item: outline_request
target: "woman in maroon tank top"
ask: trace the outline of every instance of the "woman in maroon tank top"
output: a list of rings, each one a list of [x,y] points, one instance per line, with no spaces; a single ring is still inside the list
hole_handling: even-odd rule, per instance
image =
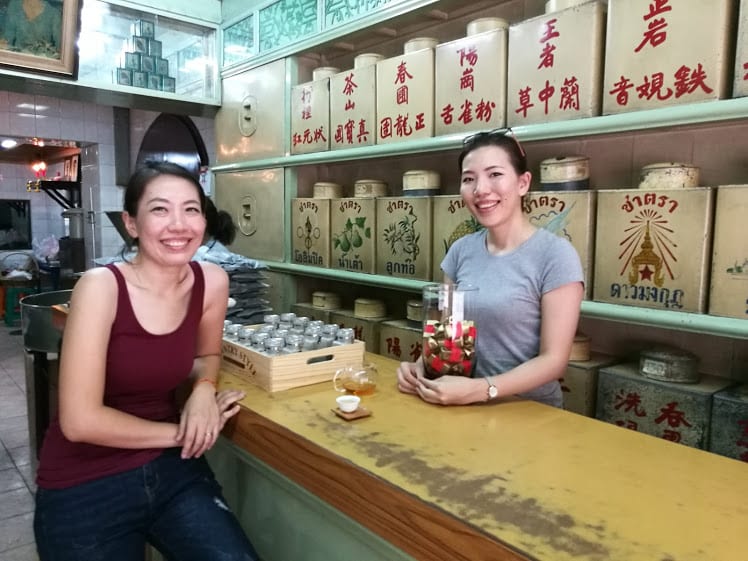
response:
[[[234,391],[215,392],[221,354],[222,327],[228,299],[228,275],[217,265],[190,261],[204,239],[206,198],[196,178],[177,164],[149,163],[134,173],[125,192],[123,218],[128,232],[135,241],[138,250],[133,260],[87,271],[74,288],[60,356],[59,415],[49,426],[40,455],[35,530],[41,561],[96,559],[136,561],[143,558],[146,542],[150,542],[170,560],[257,559],[257,555],[228,507],[202,454],[213,445],[226,420],[238,412],[243,393]],[[176,400],[176,389],[189,379],[193,389],[180,412]]]

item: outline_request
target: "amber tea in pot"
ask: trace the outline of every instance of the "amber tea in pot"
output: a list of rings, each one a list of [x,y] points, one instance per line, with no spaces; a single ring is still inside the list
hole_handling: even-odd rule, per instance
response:
[[[374,393],[377,381],[377,371],[375,366],[370,363],[366,363],[360,366],[346,366],[336,371],[333,379],[333,383],[336,391],[343,392],[359,396],[370,395]]]

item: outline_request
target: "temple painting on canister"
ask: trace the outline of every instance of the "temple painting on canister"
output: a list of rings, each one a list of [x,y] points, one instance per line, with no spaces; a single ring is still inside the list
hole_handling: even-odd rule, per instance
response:
[[[292,262],[299,264],[323,267],[329,267],[330,261],[330,198],[297,198],[291,200]]]
[[[733,63],[730,47],[733,27],[733,0],[715,0],[708,2],[701,0],[609,0],[605,55],[605,73],[603,89],[603,115],[725,98],[728,94]]]
[[[507,91],[507,121],[510,126],[574,119],[600,115],[601,106],[601,86],[604,36],[605,30],[605,4],[595,1],[575,5],[512,25],[509,29],[509,61]]]
[[[439,135],[464,132],[481,129],[492,129],[504,126],[506,106],[507,22],[500,18],[481,18],[468,23],[466,38],[440,44],[436,48],[435,95],[435,134]]]
[[[410,40],[404,45],[404,54],[383,60],[376,64],[377,79],[376,84],[376,108],[377,128],[376,139],[377,145],[432,137],[434,133],[434,49],[437,43],[435,38],[423,37]]]
[[[748,319],[748,235],[736,235],[737,232],[745,232],[745,221],[748,216],[748,185],[717,186],[717,198],[715,214],[711,275],[711,284],[709,296],[709,314],[744,319]]]
[[[332,67],[320,67],[313,70],[312,81],[292,87],[291,92],[291,154],[303,154],[328,150],[330,145],[330,77],[338,73],[340,69]]]
[[[597,301],[658,309],[702,313],[706,311],[712,231],[714,189],[707,187],[598,190],[595,243],[593,299]]]
[[[335,149],[374,145],[376,140],[376,63],[385,57],[374,53],[365,53],[355,57],[353,69],[341,72],[330,77],[330,149]]]
[[[740,0],[739,19],[737,34],[736,56],[733,89],[733,97],[740,97],[748,95],[748,0]]]

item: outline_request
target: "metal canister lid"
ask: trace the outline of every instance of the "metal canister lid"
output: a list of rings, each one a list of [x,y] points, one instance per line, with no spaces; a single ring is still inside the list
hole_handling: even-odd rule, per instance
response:
[[[548,0],[545,4],[545,14],[550,13],[558,11],[579,5],[587,2],[590,0]]]
[[[316,291],[312,293],[312,306],[318,308],[332,310],[336,310],[340,308],[340,298],[337,294],[330,292]]]
[[[678,383],[697,383],[700,378],[698,371],[698,358],[691,353],[677,349],[652,349],[641,351],[639,369],[641,374],[645,377],[655,380]]]
[[[402,178],[403,194],[407,194],[406,191],[417,190],[433,190],[433,194],[438,194],[440,187],[440,176],[438,172],[429,170],[409,170],[404,173]]]
[[[488,31],[491,31],[504,29],[508,29],[509,25],[508,21],[502,18],[494,17],[483,17],[485,18],[480,18],[470,21],[467,25],[467,36],[471,36]]]
[[[423,304],[422,300],[418,299],[411,299],[406,302],[406,319],[416,322],[422,322],[423,318]]]
[[[565,181],[576,181],[589,178],[589,158],[585,156],[577,155],[571,156],[560,156],[543,160],[540,165],[540,181],[543,183],[555,183]]]
[[[381,180],[373,179],[361,179],[354,182],[354,197],[367,198],[383,196],[387,196],[388,192],[388,187],[387,183]]]
[[[343,189],[341,185],[331,182],[316,182],[313,186],[313,198],[320,198],[324,199],[335,198],[341,198],[343,195]]]
[[[328,78],[340,72],[340,69],[336,67],[318,67],[312,70],[312,77],[313,81],[321,80],[325,78]]]
[[[383,55],[376,53],[363,53],[354,57],[354,69],[358,69],[375,64],[385,58]]]
[[[357,298],[354,302],[354,316],[364,318],[380,318],[386,316],[386,310],[384,302],[380,300],[365,298]]]
[[[673,162],[660,162],[643,166],[640,173],[640,178],[639,189],[674,189],[698,187],[699,183],[700,169],[699,167],[689,164]]]
[[[404,54],[408,54],[417,51],[425,49],[432,49],[436,47],[438,43],[438,39],[431,37],[420,37],[409,40],[405,43],[404,48]]]

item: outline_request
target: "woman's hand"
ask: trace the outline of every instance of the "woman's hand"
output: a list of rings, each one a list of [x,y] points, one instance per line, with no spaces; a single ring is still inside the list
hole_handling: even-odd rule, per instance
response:
[[[421,363],[420,359],[416,362],[401,362],[397,370],[398,390],[404,393],[417,394],[417,387],[420,379],[424,379],[424,371],[422,361]]]
[[[182,447],[182,459],[199,457],[214,444],[219,432],[223,425],[220,420],[221,414],[213,385],[206,383],[199,383],[193,389],[183,408],[176,440]]]
[[[446,375],[433,380],[423,377],[419,378],[416,388],[417,394],[425,401],[436,404],[445,405],[464,405],[477,402],[481,402],[487,400],[486,384],[484,380],[460,376]]]
[[[238,402],[246,396],[245,392],[238,390],[222,390],[215,396],[217,405],[219,410],[219,422],[220,426],[219,433],[225,425],[228,420],[239,412],[241,407]]]

